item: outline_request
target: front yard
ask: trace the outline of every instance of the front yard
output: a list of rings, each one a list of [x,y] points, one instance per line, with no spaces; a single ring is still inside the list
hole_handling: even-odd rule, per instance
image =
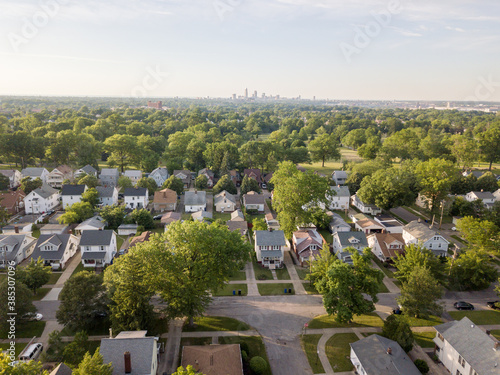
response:
[[[486,310],[482,311],[449,311],[448,313],[456,320],[460,320],[465,316],[469,318],[473,322],[478,325],[491,325],[500,324],[500,311]]]
[[[358,341],[358,337],[353,333],[340,333],[334,335],[327,341],[326,346],[326,354],[328,358],[334,372],[345,372],[350,371],[354,368],[349,358],[350,352],[350,345],[348,344]]]
[[[231,318],[226,317],[208,316],[203,316],[201,317],[196,317],[194,320],[194,327],[189,327],[189,323],[187,319],[184,324],[183,331],[186,332],[193,332],[216,331],[246,331],[252,329],[249,325],[241,321]]]
[[[264,283],[257,284],[257,285],[259,292],[262,296],[271,295],[289,295],[288,290],[291,289],[292,293],[290,294],[295,294],[295,291],[292,283],[268,283],[264,284]],[[283,293],[285,289],[287,289],[287,293]]]
[[[375,313],[366,314],[354,317],[352,323],[339,323],[335,321],[334,316],[330,315],[324,315],[318,316],[311,320],[308,328],[312,329],[335,328],[358,327],[383,327],[383,320]]]
[[[31,338],[35,336],[40,337],[45,327],[46,323],[45,321],[32,321],[20,324],[16,324],[16,338]],[[4,331],[0,331],[0,339],[7,339],[8,333]]]
[[[255,255],[252,254],[252,261],[256,280],[273,280],[272,272],[268,268],[263,266],[257,262]],[[282,269],[275,269],[278,280],[290,280],[290,276],[287,270],[285,264]]]
[[[213,296],[233,296],[233,291],[235,291],[237,297],[238,295],[238,290],[241,290],[241,294],[242,296],[246,296],[248,292],[248,288],[247,284],[226,284],[224,287],[216,292],[212,292]]]
[[[301,335],[301,344],[302,348],[306,354],[309,363],[311,367],[314,374],[321,374],[325,372],[318,355],[317,350],[318,343],[322,335],[320,334],[315,334],[311,335]]]

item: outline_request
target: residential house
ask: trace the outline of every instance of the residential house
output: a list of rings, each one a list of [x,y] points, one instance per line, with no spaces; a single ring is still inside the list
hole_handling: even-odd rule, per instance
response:
[[[231,213],[231,221],[245,221],[245,217],[242,211],[238,209]]]
[[[318,231],[314,229],[309,229],[305,230],[300,230],[293,233],[292,240],[292,249],[295,253],[302,266],[312,258],[312,260],[316,259],[320,256],[320,252],[326,242],[322,235]]]
[[[434,327],[437,332],[434,339],[435,347],[434,351],[439,360],[450,373],[454,375],[487,375],[500,374],[500,342],[484,331],[467,317],[464,317],[459,321],[454,320]]]
[[[491,209],[496,200],[496,198],[494,194],[490,192],[476,191],[471,191],[465,195],[465,199],[469,202],[472,202],[481,199],[485,207]]]
[[[28,177],[32,180],[37,179],[35,178],[40,178],[45,185],[47,182],[47,178],[49,173],[47,169],[43,168],[32,167],[30,168],[26,168],[21,171],[22,178],[24,178]]]
[[[0,193],[0,207],[4,208],[11,215],[16,215],[24,209],[24,200],[26,196],[23,190],[18,189],[15,191],[9,191],[4,193]]]
[[[232,231],[238,230],[242,236],[246,236],[248,233],[248,224],[244,219],[242,220],[230,220],[226,221],[226,224],[231,232]]]
[[[118,188],[114,186],[97,186],[96,189],[98,193],[99,201],[99,205],[102,206],[109,206],[116,205],[118,204],[118,200],[119,192]]]
[[[355,368],[356,374],[363,375],[420,375],[421,373],[408,355],[397,342],[376,334],[374,334],[357,341],[350,344],[351,349],[349,358]]]
[[[365,214],[377,215],[381,213],[382,211],[381,209],[373,204],[368,204],[364,203],[356,194],[351,197],[351,202],[353,206],[354,206],[360,211]]]
[[[67,165],[61,165],[54,169],[48,174],[47,179],[47,184],[54,188],[62,188],[64,180],[73,180],[73,172],[72,168]]]
[[[362,213],[358,213],[354,214],[350,214],[350,218],[351,218],[353,223],[356,223],[358,221],[369,219],[370,217]]]
[[[339,214],[330,212],[331,222],[330,220],[329,229],[332,234],[333,234],[337,232],[348,232],[352,230],[352,228]]]
[[[215,184],[215,176],[214,172],[208,169],[209,168],[204,168],[198,172],[198,176],[204,175],[207,179],[207,184],[208,188],[212,188]]]
[[[118,169],[114,168],[103,168],[99,176],[100,181],[102,186],[111,186],[113,187],[118,186],[119,173]]]
[[[477,179],[478,179],[485,173],[484,171],[476,170],[471,170],[473,171],[467,170],[469,171],[465,171],[461,174],[465,177],[467,177],[472,174]]]
[[[192,177],[191,172],[186,170],[174,170],[174,171],[173,175],[177,178],[181,179],[184,185],[184,188],[187,189],[189,188],[191,183]]]
[[[20,185],[23,176],[22,175],[18,170],[0,170],[0,174],[4,175],[5,177],[9,178],[9,188],[14,188]]]
[[[263,180],[262,175],[260,169],[244,169],[244,176],[248,176],[250,178],[256,180],[259,185],[259,187],[262,187]]]
[[[32,234],[32,228],[34,223],[32,222],[28,222],[24,223],[19,223],[9,224],[1,228],[3,234],[20,234],[18,233],[27,234]]]
[[[185,192],[184,203],[186,213],[191,212],[195,212],[202,211],[206,210],[206,191],[200,191],[194,190],[196,191],[189,191]]]
[[[13,261],[15,266],[17,265],[30,256],[34,249],[37,239],[26,233],[19,233],[17,234],[0,234],[0,268],[5,268],[6,266],[5,262],[11,265]]]
[[[95,216],[93,217],[88,219],[79,224],[75,229],[76,233],[80,233],[80,234],[84,231],[92,231],[103,230],[106,226],[106,224],[103,218],[99,216]]]
[[[36,243],[32,256],[33,259],[41,258],[46,266],[50,266],[54,269],[64,269],[67,263],[76,252],[78,247],[78,238],[71,234],[49,234],[47,235],[40,235]]]
[[[369,246],[364,232],[354,232],[336,232],[333,236],[333,251],[341,261],[353,265],[352,254],[345,249],[349,248],[353,248],[362,254],[364,249]]]
[[[345,185],[348,178],[348,175],[346,171],[340,170],[335,170],[334,172],[333,170],[331,177],[335,185]]]
[[[80,246],[82,257],[82,263],[84,267],[103,267],[110,264],[117,251],[116,233],[112,230],[84,230],[80,240]]]
[[[134,187],[137,183],[142,177],[142,171],[138,170],[125,170],[124,174],[122,175],[130,179]]]
[[[271,172],[264,175],[263,180],[262,188],[266,188],[269,189],[270,181],[272,178],[274,174],[274,172]]]
[[[243,203],[246,210],[255,210],[259,212],[264,212],[265,208],[265,199],[264,195],[258,194],[257,192],[251,191],[249,192],[243,196]]]
[[[82,194],[87,190],[87,185],[63,185],[61,192],[62,206],[64,210],[75,203],[81,202],[82,198]]]
[[[151,172],[148,177],[153,179],[156,183],[158,187],[161,187],[164,183],[169,177],[169,173],[167,168],[164,168],[158,167]]]
[[[402,234],[403,230],[403,224],[399,221],[391,216],[383,214],[374,217],[374,219],[384,227],[386,232],[391,233],[395,233]]]
[[[224,190],[218,194],[214,196],[214,208],[216,212],[232,212],[236,210],[236,204],[237,206],[236,197],[232,194],[231,194]]]
[[[495,201],[500,201],[500,189],[496,190],[494,193],[493,191],[494,198],[495,196]]]
[[[128,236],[130,235],[134,235],[136,234],[138,229],[138,225],[136,224],[121,224],[118,228],[118,235]]]
[[[235,185],[236,186],[240,186],[242,181],[242,179],[240,173],[236,170],[232,170],[228,172],[230,173],[229,174],[230,178]]]
[[[333,194],[333,195],[329,197],[329,203],[328,208],[332,210],[345,210],[349,209],[351,196],[348,186],[343,186],[337,185],[339,186],[333,186],[330,188]],[[324,210],[324,205],[321,203],[321,205]]]
[[[60,192],[57,190],[52,188],[45,184],[31,192],[24,198],[24,202],[25,212],[28,214],[37,214],[46,212],[52,210],[59,205],[60,197]]]
[[[65,234],[68,233],[69,227],[68,225],[64,224],[46,224],[40,227],[40,234],[43,235],[61,234]]]
[[[405,243],[402,234],[396,233],[376,233],[367,237],[368,246],[370,247],[372,252],[380,261],[384,262],[392,260],[401,254],[404,254],[404,249]]]
[[[73,372],[71,368],[70,368],[66,365],[63,363],[61,363],[53,369],[50,373],[49,375],[72,375]]]
[[[193,213],[192,212],[191,216],[193,219],[193,220],[202,222],[208,219],[212,219],[213,217],[212,212],[204,211],[198,211]]]
[[[124,188],[124,203],[127,208],[132,209],[138,209],[147,208],[149,202],[149,198],[148,189],[140,187],[138,188]]]
[[[158,351],[158,337],[146,337],[147,331],[122,331],[114,338],[102,338],[99,351],[103,358],[103,363],[107,364],[109,363],[113,365],[113,375],[122,375],[126,374],[135,375],[156,375],[158,371],[159,354]]]
[[[243,363],[241,355],[241,349],[239,344],[232,344],[218,345],[197,345],[183,346],[182,353],[181,365],[186,368],[189,365],[193,367],[196,373],[204,374],[225,375],[243,375]]]
[[[444,237],[424,224],[416,220],[404,225],[402,235],[406,245],[417,244],[422,246],[432,251],[437,256],[447,256],[447,252],[449,243]]]
[[[153,204],[154,211],[162,212],[167,211],[175,211],[177,207],[177,201],[178,197],[176,192],[170,189],[163,189],[154,193]]]
[[[273,213],[268,213],[265,215],[265,219],[268,229],[275,230],[279,230],[280,228],[279,222]]]
[[[282,230],[272,231],[261,231],[259,230],[254,232],[255,240],[255,250],[258,262],[263,266],[271,269],[280,268],[282,267],[284,259],[284,252],[286,245],[286,239]]]
[[[176,221],[180,221],[182,219],[182,215],[181,213],[173,212],[168,212],[167,214],[163,215],[161,219],[161,223],[165,225],[165,233],[167,230],[168,226],[172,223]]]
[[[366,234],[378,233],[382,233],[385,229],[385,227],[376,221],[372,219],[366,218],[368,219],[359,220],[355,222],[355,229],[363,232]]]
[[[77,170],[74,174],[75,178],[79,178],[84,175],[92,175],[90,176],[98,177],[98,172],[95,168],[90,165],[87,165]]]

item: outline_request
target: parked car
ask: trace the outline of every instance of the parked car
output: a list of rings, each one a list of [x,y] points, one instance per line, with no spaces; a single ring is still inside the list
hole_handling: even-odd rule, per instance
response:
[[[163,216],[163,214],[159,214],[161,215],[157,215],[152,218],[155,220],[161,220],[161,219]]]
[[[467,302],[463,301],[459,301],[454,303],[454,307],[458,310],[474,310],[474,306],[471,304]]]
[[[490,308],[498,310],[500,310],[500,301],[489,301],[491,302],[487,302],[487,306]]]
[[[27,313],[23,315],[23,318],[28,320],[31,321],[39,321],[43,319],[43,315],[40,313]]]
[[[394,309],[392,310],[393,314],[399,315],[402,314],[402,310],[399,308]]]

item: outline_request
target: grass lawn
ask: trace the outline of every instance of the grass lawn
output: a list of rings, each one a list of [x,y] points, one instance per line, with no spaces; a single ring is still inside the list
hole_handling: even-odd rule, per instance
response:
[[[33,301],[39,301],[48,294],[48,292],[52,289],[50,288],[39,288],[36,293],[33,297]]]
[[[180,355],[181,355],[183,346],[200,345],[209,345],[213,342],[211,337],[202,337],[200,338],[196,337],[194,338],[182,338],[181,341],[181,346]]]
[[[343,218],[346,223],[352,223],[352,219],[344,212],[346,211],[340,210],[335,210],[334,212],[338,214]]]
[[[405,220],[399,216],[392,212],[390,212],[390,216],[391,215],[401,222],[401,223],[406,224],[408,224],[408,221]]]
[[[500,311],[487,310],[483,311],[449,311],[448,313],[456,320],[461,320],[465,315],[473,322],[478,325],[489,325],[500,324]]]
[[[298,275],[301,280],[306,280],[306,276],[309,274],[310,268],[308,267],[295,266],[296,270]]]
[[[317,171],[324,174],[329,175],[335,170],[340,170],[342,167],[342,160],[355,161],[353,160],[362,161],[362,160],[357,153],[357,151],[348,149],[342,146],[340,149],[341,156],[341,160],[324,162],[325,166],[323,167],[321,162],[314,163],[308,164],[303,163],[301,166],[309,170]]]
[[[323,237],[328,244],[332,244],[333,242],[333,235],[326,229],[321,229],[317,231],[323,236]]]
[[[454,238],[457,241],[465,245],[467,244],[467,242],[458,236],[456,235],[451,235],[450,237]]]
[[[373,254],[372,258],[374,261],[386,276],[390,278],[394,278],[394,273],[389,269],[385,267],[384,266],[382,262],[374,255]]]
[[[259,283],[261,284],[257,284],[258,289],[260,294],[263,296],[268,295],[289,295],[288,290],[288,289],[292,289],[292,293],[290,294],[295,294],[295,291],[292,283],[283,283],[269,284],[265,284]],[[284,291],[285,287],[287,289],[287,293],[285,294]]]
[[[159,335],[165,333],[169,332],[168,331],[169,320],[166,318],[161,318],[157,319],[154,326],[151,331],[152,332],[148,332],[148,334],[155,335]]]
[[[267,355],[264,344],[260,336],[250,336],[246,337],[242,336],[233,336],[229,337],[219,337],[219,344],[239,344],[248,347],[248,354],[250,359],[256,356],[259,356],[266,360],[268,366],[266,370],[261,375],[272,375]]]
[[[0,283],[4,281],[6,278],[7,280],[7,274],[5,273],[0,273]]]
[[[304,288],[308,294],[319,294],[319,292],[315,289],[314,285],[307,282],[308,283],[303,283]]]
[[[90,329],[86,330],[87,336],[92,336],[109,335],[109,329],[111,326],[109,319],[105,318],[95,319],[95,326]],[[63,336],[73,336],[79,331],[70,330],[66,325],[61,332]],[[117,335],[119,332],[113,331],[113,335]]]
[[[117,246],[117,250],[121,250],[120,249],[125,239],[121,236],[116,236]]]
[[[348,344],[358,341],[358,337],[353,333],[340,333],[334,335],[327,341],[326,346],[326,354],[328,358],[334,372],[345,372],[350,371],[354,368],[349,358],[350,352],[350,345]]]
[[[435,344],[434,345],[433,339],[436,335],[436,331],[427,331],[425,332],[414,332],[413,335],[417,344],[423,348],[434,348]]]
[[[182,213],[181,216],[181,220],[189,220],[191,217],[191,213]]]
[[[33,229],[32,236],[38,239],[39,238],[41,234],[40,231],[40,229],[37,225],[37,227],[34,231]]]
[[[379,289],[378,293],[389,293],[389,291],[385,284],[382,281],[379,285]]]
[[[16,358],[18,357],[22,350],[26,347],[27,343],[16,343],[15,346],[15,354]],[[10,344],[6,343],[4,344],[0,344],[0,350],[6,350],[10,348]]]
[[[229,281],[241,281],[246,280],[246,272],[244,271],[236,271],[229,279]]]
[[[46,285],[52,285],[56,284],[60,277],[61,277],[62,273],[63,272],[52,272],[52,274],[50,276],[49,280]]]
[[[31,322],[20,323],[16,324],[16,338],[31,338],[35,336],[40,337],[45,327],[46,323],[45,321],[29,321]],[[7,339],[7,332],[0,331],[0,339]]]
[[[187,319],[182,330],[185,332],[224,331],[245,331],[251,328],[248,324],[235,319],[226,317],[208,316],[204,316],[200,317],[196,317],[194,320],[195,327],[189,327],[189,323]]]
[[[498,340],[500,340],[500,330],[491,330],[490,334],[491,332],[491,336],[492,335]]]
[[[427,319],[421,318],[410,317],[406,316],[409,324],[412,327],[417,327],[434,326],[444,323],[440,317],[430,315]]]
[[[354,317],[352,323],[339,323],[335,321],[334,316],[328,315],[324,315],[318,316],[311,320],[308,328],[313,329],[333,328],[356,327],[383,327],[383,320],[375,313],[366,314]]]
[[[71,276],[72,276],[76,274],[79,272],[84,271],[85,269],[82,263],[79,263],[78,265],[73,272]]]
[[[255,256],[253,254],[252,257],[252,261],[256,280],[273,280],[273,277],[271,271],[267,268],[260,265],[256,260]]]
[[[229,213],[219,213],[214,211],[213,214],[213,219],[215,220],[220,219],[225,222],[231,219],[231,214]]]
[[[283,268],[275,270],[278,280],[289,280],[291,279],[287,269],[285,265],[284,264]]]
[[[316,334],[312,335],[301,335],[301,344],[302,348],[306,354],[310,365],[314,374],[323,373],[325,372],[317,353],[317,346],[320,339],[322,335],[320,334]]]
[[[216,293],[212,292],[213,296],[233,296],[233,291],[236,291],[236,296],[238,296],[238,290],[241,290],[242,296],[246,296],[248,292],[248,289],[247,284],[226,284],[223,288],[219,290]]]

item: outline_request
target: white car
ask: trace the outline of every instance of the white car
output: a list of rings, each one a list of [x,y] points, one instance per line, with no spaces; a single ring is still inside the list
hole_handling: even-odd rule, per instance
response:
[[[40,313],[28,313],[24,315],[23,314],[23,318],[25,318],[31,321],[39,321],[43,319],[43,315]]]

